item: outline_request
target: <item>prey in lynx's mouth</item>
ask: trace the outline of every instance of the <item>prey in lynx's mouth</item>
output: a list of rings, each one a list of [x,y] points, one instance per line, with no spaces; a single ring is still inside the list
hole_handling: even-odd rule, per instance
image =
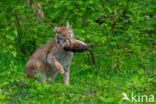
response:
[[[69,40],[71,41],[67,40],[66,41],[62,46],[65,51],[79,52],[82,52],[89,51],[91,55],[92,59],[94,65],[96,65],[96,63],[94,55],[91,49],[91,45],[89,44],[87,44],[79,40],[72,38]]]

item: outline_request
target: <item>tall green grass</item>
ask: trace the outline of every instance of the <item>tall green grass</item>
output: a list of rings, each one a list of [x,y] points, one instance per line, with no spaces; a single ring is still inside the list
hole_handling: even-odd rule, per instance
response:
[[[130,96],[132,92],[137,95],[139,93],[143,95],[145,94],[147,95],[156,94],[154,88],[155,80],[155,76],[151,67],[154,63],[155,59],[151,57],[151,61],[148,68],[148,72],[142,68],[136,67],[133,63],[129,64],[128,63],[136,60],[129,58],[126,61],[128,66],[132,66],[127,69],[113,69],[108,66],[110,65],[104,64],[107,66],[101,65],[106,61],[100,63],[100,65],[97,61],[97,67],[90,65],[89,66],[90,62],[86,62],[85,58],[86,58],[88,53],[82,53],[78,54],[75,54],[72,63],[71,68],[70,85],[66,87],[63,83],[63,77],[60,75],[58,75],[54,83],[40,83],[35,80],[31,80],[24,77],[25,73],[24,67],[26,62],[24,59],[17,59],[9,57],[0,57],[0,102],[5,104],[10,104],[14,103],[21,104],[74,104],[126,104],[124,103],[132,104],[128,101],[123,101],[121,100],[123,96],[122,93],[124,92]],[[100,57],[103,59],[104,61],[104,57]],[[81,55],[83,57],[78,57]],[[127,68],[129,67],[124,67]]]

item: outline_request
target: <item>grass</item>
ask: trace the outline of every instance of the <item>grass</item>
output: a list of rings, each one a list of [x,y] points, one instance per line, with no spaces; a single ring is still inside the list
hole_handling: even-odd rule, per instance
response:
[[[114,69],[110,67],[113,63],[112,59],[107,59],[107,55],[106,57],[97,58],[98,63],[97,67],[92,66],[90,61],[86,59],[88,54],[88,53],[75,54],[72,63],[71,68],[70,85],[67,86],[63,85],[63,77],[60,75],[58,75],[54,83],[46,83],[41,84],[35,80],[30,80],[24,77],[25,73],[24,67],[25,63],[24,59],[17,59],[9,57],[0,57],[0,104],[10,104],[14,103],[21,104],[130,104],[136,102],[123,101],[121,100],[123,96],[122,93],[125,92],[130,97],[132,92],[136,95],[140,94],[141,95],[152,95],[156,96],[154,84],[155,84],[155,73],[153,69],[149,69],[148,73],[140,66],[134,64],[133,61],[136,61],[134,57],[132,58],[125,59],[125,67]],[[155,60],[151,56],[151,62],[146,67],[151,68],[151,65],[154,65]],[[144,98],[144,102],[140,102],[140,104],[147,104]]]

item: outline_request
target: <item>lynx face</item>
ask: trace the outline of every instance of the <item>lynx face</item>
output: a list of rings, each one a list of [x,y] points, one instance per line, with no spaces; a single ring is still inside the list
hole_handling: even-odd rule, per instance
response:
[[[70,42],[71,38],[75,38],[74,37],[73,29],[69,27],[68,21],[66,25],[67,26],[58,27],[54,27],[54,29],[56,33],[56,34],[55,38],[58,43],[61,44],[65,43],[66,40],[69,40]]]

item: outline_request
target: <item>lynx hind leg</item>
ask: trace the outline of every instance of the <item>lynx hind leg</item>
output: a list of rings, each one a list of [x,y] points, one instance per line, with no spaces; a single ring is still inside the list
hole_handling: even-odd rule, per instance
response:
[[[36,69],[35,65],[31,63],[27,63],[26,65],[26,69],[25,70],[28,77],[29,78],[34,78],[34,77],[36,73],[35,69],[36,71]]]
[[[46,74],[40,73],[39,70],[39,69],[32,67],[31,66],[29,70],[31,71],[27,72],[27,74],[28,78],[35,79],[37,78],[38,81],[42,83],[43,81],[47,79],[47,78]],[[38,79],[36,76],[38,75],[36,74],[40,74]]]
[[[32,60],[34,61],[29,61],[26,65],[26,73],[29,79],[30,78],[36,79],[37,78],[38,81],[41,82],[42,82],[47,79],[47,76],[45,72],[46,70],[45,71],[46,68],[44,64],[45,63],[43,63],[39,60]],[[38,78],[37,77],[36,78],[37,74],[40,74]]]

